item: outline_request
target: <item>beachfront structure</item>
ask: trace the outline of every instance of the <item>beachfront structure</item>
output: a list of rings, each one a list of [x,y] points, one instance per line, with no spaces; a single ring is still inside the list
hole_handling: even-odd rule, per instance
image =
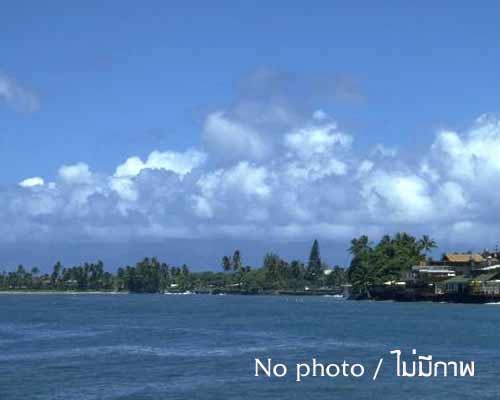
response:
[[[500,295],[500,271],[499,269],[486,273],[481,274],[471,279],[470,284],[471,294],[488,295]]]
[[[481,273],[481,271],[486,271],[500,267],[500,263],[498,258],[486,252],[482,254],[478,253],[447,253],[443,255],[440,261],[435,261],[431,260],[423,265],[413,268],[414,272],[421,268],[423,272],[433,273],[430,271],[434,270],[437,277],[440,274],[436,271],[452,270],[457,275],[471,275]]]
[[[466,275],[471,273],[475,269],[487,266],[489,262],[481,254],[477,253],[445,253],[439,265],[450,267],[455,271],[456,275],[464,274]]]
[[[458,295],[485,296],[496,296],[500,295],[500,269],[498,268],[485,273],[482,273],[473,277],[462,275],[454,277],[443,282],[439,286],[443,294]]]
[[[470,278],[465,277],[461,275],[452,278],[443,282],[444,286],[444,293],[446,294],[459,295],[463,295],[468,294],[469,290]]]
[[[412,290],[415,295],[420,296],[431,293],[438,295],[447,295],[456,296],[469,295],[492,296],[500,295],[500,265],[497,258],[476,253],[448,253],[443,256],[442,261],[435,262],[431,261],[427,262],[423,262],[419,265],[413,266],[411,270],[401,275],[402,280],[404,280],[408,289]]]
[[[452,267],[448,266],[422,265],[412,266],[412,277],[414,282],[429,283],[433,283],[443,281],[451,278],[456,276],[456,272]]]

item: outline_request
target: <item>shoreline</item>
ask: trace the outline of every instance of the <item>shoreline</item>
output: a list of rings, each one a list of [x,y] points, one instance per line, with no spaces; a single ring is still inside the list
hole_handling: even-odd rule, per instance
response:
[[[431,299],[412,299],[412,300],[397,298],[350,298],[339,295],[335,295],[322,293],[289,292],[281,293],[277,292],[261,293],[246,293],[224,292],[212,293],[204,291],[196,292],[197,291],[154,293],[142,293],[107,291],[30,291],[24,290],[20,291],[12,290],[7,291],[0,291],[0,295],[24,295],[22,296],[37,295],[93,295],[172,295],[176,296],[191,295],[228,296],[278,296],[301,297],[324,297],[340,299],[348,301],[365,302],[365,301],[372,302],[419,303],[452,304],[500,305],[500,299],[490,298],[474,299],[474,301],[468,298],[460,300],[456,298],[450,299],[439,298]]]
[[[220,290],[209,292],[211,291],[200,290],[196,291],[153,293],[144,293],[124,291],[86,291],[36,290],[5,290],[0,291],[0,295],[8,295],[12,294],[25,295],[99,295],[103,294],[106,295],[143,295],[189,295],[234,296],[298,296],[302,297],[321,296],[340,298],[345,298],[337,293],[316,291],[304,292],[283,291],[283,292],[276,291],[262,292],[246,292],[224,291]]]
[[[129,292],[120,292],[98,291],[48,291],[44,290],[39,291],[19,290],[20,291],[14,290],[9,290],[7,291],[0,291],[0,295],[18,294],[21,295],[38,295],[36,294],[45,295],[63,295],[61,294],[70,295],[98,295],[102,294],[111,295],[122,295],[129,294]]]

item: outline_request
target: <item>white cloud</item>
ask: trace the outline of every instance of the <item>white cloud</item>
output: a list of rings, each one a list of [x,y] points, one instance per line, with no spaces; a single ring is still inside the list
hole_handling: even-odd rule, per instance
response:
[[[134,156],[129,158],[122,164],[117,167],[114,176],[118,178],[135,176],[139,174],[141,170],[145,168],[145,165],[139,157]]]
[[[182,176],[185,175],[205,162],[206,158],[206,154],[196,150],[189,150],[183,153],[168,151],[163,152],[157,151],[151,152],[146,162],[144,162],[138,157],[130,157],[125,162],[116,168],[115,177],[121,178],[137,176],[142,170],[147,169],[171,171]]]
[[[500,140],[500,126],[498,121],[483,116],[478,119],[474,127],[464,135],[460,135],[456,132],[450,131],[443,131],[439,133],[436,140],[432,146],[431,151],[435,162],[439,167],[447,172],[449,176],[460,181],[465,182],[475,187],[485,185],[500,174]]]
[[[287,167],[287,173],[291,179],[300,180],[308,180],[312,181],[331,176],[341,176],[347,174],[347,166],[344,162],[331,158],[317,159],[319,158],[314,158],[305,162],[296,162],[290,161],[290,163]]]
[[[198,183],[202,191],[206,196],[211,197],[222,193],[227,194],[240,195],[244,195],[250,198],[258,198],[265,199],[270,197],[272,190],[269,181],[270,175],[265,167],[259,167],[249,163],[248,161],[242,161],[227,170],[219,170],[201,177]]]
[[[433,182],[437,182],[440,178],[440,176],[436,169],[435,169],[429,165],[428,161],[424,159],[421,164],[420,167],[420,173],[424,176],[431,180]]]
[[[461,186],[455,182],[447,181],[438,188],[437,195],[437,205],[441,208],[437,211],[443,215],[447,215],[456,216],[469,211],[471,207],[468,197],[469,197]]]
[[[369,209],[377,221],[383,219],[411,223],[427,221],[433,216],[433,203],[430,196],[428,183],[420,177],[412,174],[406,175],[399,173],[394,173],[378,170],[369,176],[362,185],[361,193]]]
[[[29,178],[12,187],[4,188],[0,197],[0,219],[5,227],[0,238],[7,240],[88,238],[117,241],[144,238],[229,236],[242,238],[309,239],[314,236],[345,241],[348,237],[365,232],[376,234],[402,229],[431,234],[438,239],[464,241],[468,227],[481,227],[484,240],[500,235],[499,220],[494,211],[500,204],[500,196],[495,189],[495,184],[500,178],[500,124],[491,118],[481,118],[465,133],[446,131],[438,132],[428,151],[413,164],[405,162],[395,151],[388,157],[368,152],[371,157],[363,158],[352,144],[353,136],[340,131],[333,119],[314,116],[300,125],[274,133],[280,140],[273,143],[266,158],[255,160],[255,153],[242,151],[239,160],[212,163],[211,154],[192,149],[184,152],[154,151],[144,160],[131,156],[110,175],[95,173],[83,162],[59,168],[57,184],[45,184],[41,177]],[[234,122],[222,114],[217,117],[230,124]],[[223,131],[228,127],[222,122]]]
[[[332,153],[337,148],[349,148],[352,142],[352,137],[337,130],[337,124],[333,122],[325,124],[312,125],[297,129],[284,135],[284,143],[287,148],[303,158],[309,158],[314,155],[320,155]]]
[[[359,178],[365,175],[373,169],[374,164],[372,161],[364,159],[359,165],[357,169],[357,172],[356,177]]]
[[[40,177],[31,177],[33,178],[28,178],[20,182],[19,185],[22,187],[44,186],[44,179]]]
[[[123,200],[131,202],[135,202],[138,198],[138,192],[132,179],[128,178],[118,178],[112,177],[109,184],[111,189],[115,191],[120,197]]]
[[[80,161],[79,163],[71,165],[65,165],[61,166],[58,173],[63,182],[70,184],[87,184],[91,183],[92,179],[92,174],[90,170],[88,165]]]
[[[313,118],[314,119],[318,121],[322,121],[328,118],[328,116],[323,110],[319,109],[315,111],[314,112],[312,116]]]
[[[201,218],[205,218],[209,219],[213,217],[214,215],[212,208],[208,200],[205,198],[201,196],[197,195],[192,195],[192,199],[194,203],[193,208],[196,215]]]

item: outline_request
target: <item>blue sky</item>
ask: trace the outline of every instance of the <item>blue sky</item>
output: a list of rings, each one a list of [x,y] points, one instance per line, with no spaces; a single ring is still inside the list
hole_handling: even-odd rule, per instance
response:
[[[214,263],[233,246],[247,247],[248,262],[258,263],[266,241],[289,256],[317,236],[324,239],[328,262],[345,262],[348,236],[365,231],[378,235],[403,229],[418,233],[428,231],[442,241],[443,247],[464,246],[479,248],[496,245],[496,225],[483,210],[496,205],[497,198],[479,194],[500,176],[492,151],[500,141],[495,114],[499,108],[498,5],[493,2],[421,2],[411,5],[401,2],[384,2],[377,5],[364,2],[274,2],[258,5],[251,2],[127,2],[85,2],[78,5],[60,1],[43,3],[5,1],[0,16],[0,155],[4,167],[0,171],[4,203],[3,224],[9,226],[2,246],[32,249],[19,257],[30,263],[58,258],[46,245],[53,242],[70,263],[96,256],[94,249],[112,242],[114,247],[133,245],[135,254],[157,242],[159,252],[179,263],[181,256],[164,249],[171,240],[196,240],[204,251],[188,262]],[[132,170],[118,175],[117,167],[138,156],[144,164]],[[85,244],[87,250],[78,255],[63,243]],[[296,158],[301,179],[285,170]],[[278,203],[290,208],[290,214],[279,215],[273,208]],[[325,201],[315,195],[314,186],[323,186]],[[17,253],[11,252],[0,263],[13,263]],[[447,204],[457,208],[447,213],[438,211]],[[460,171],[464,156],[470,172]],[[39,177],[44,185],[32,185],[38,181],[19,182]],[[232,189],[233,182],[241,182],[246,188]],[[485,235],[465,235],[472,228]],[[137,237],[138,226],[148,230]],[[270,226],[280,228],[268,237]],[[151,194],[156,186],[164,192]],[[156,159],[146,160],[156,150]],[[208,190],[206,181],[217,187]]]

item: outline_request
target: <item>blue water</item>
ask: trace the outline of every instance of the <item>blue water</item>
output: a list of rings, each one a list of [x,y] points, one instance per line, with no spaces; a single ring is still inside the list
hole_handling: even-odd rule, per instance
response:
[[[353,302],[325,297],[179,296],[145,295],[0,295],[0,400],[59,399],[294,399],[426,399],[459,398],[500,399],[500,306],[377,302]],[[475,360],[477,375],[473,378],[399,378],[395,376],[395,364],[388,351],[398,348],[408,353],[413,347],[421,354],[432,354],[435,359]],[[365,375],[359,378],[327,377],[306,378],[300,383],[295,383],[295,363],[309,361],[314,357],[324,363],[356,362],[366,366]],[[265,361],[269,357],[290,367],[287,376],[282,378],[254,377],[255,357]],[[386,360],[375,383],[372,376],[380,356]]]

